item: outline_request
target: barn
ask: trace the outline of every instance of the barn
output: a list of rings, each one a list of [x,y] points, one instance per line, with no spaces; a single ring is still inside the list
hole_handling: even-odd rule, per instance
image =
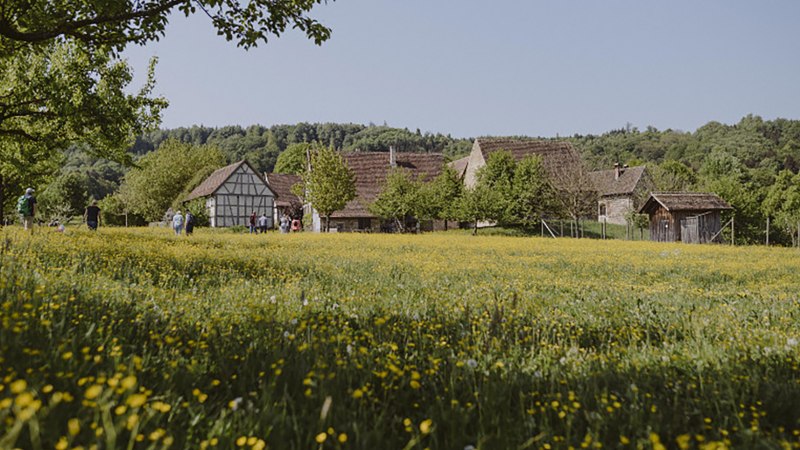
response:
[[[275,194],[265,181],[245,159],[215,171],[191,192],[185,201],[189,201],[200,198],[206,198],[205,205],[208,213],[211,227],[228,227],[236,225],[248,225],[250,215],[255,211],[258,216],[265,214],[268,219],[268,227],[273,228],[273,214]]]
[[[381,231],[390,231],[387,223],[369,211],[369,205],[374,202],[384,186],[388,175],[393,168],[400,168],[406,170],[413,179],[424,181],[430,181],[440,174],[444,165],[444,158],[442,154],[436,153],[426,153],[396,152],[392,149],[388,152],[357,152],[343,153],[343,158],[346,164],[353,173],[355,180],[356,198],[347,203],[343,209],[335,212],[331,215],[331,228],[340,231],[374,232]],[[313,214],[312,230],[319,232],[322,228],[322,220],[315,210]],[[443,224],[431,224],[433,228],[443,227]]]
[[[464,183],[467,188],[473,188],[477,182],[477,174],[479,169],[485,165],[490,154],[499,151],[508,151],[517,163],[528,156],[534,155],[541,158],[543,166],[552,184],[558,189],[563,189],[564,185],[575,181],[576,175],[584,174],[580,156],[575,148],[568,142],[541,140],[504,138],[479,138],[474,141],[472,151],[465,161],[460,160],[450,166],[457,170],[461,170],[464,175]]]
[[[701,243],[720,242],[721,220],[721,211],[732,210],[731,206],[715,194],[707,193],[677,192],[653,192],[648,198],[640,209],[640,213],[648,214],[650,219],[650,235],[652,241],[669,242]]]

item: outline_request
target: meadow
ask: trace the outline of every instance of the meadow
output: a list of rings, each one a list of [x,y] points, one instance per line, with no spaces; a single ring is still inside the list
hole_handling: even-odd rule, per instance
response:
[[[800,448],[800,253],[796,249],[689,245],[595,240],[437,234],[426,235],[296,234],[241,235],[201,229],[194,237],[175,237],[167,229],[102,229],[96,233],[69,229],[64,234],[41,230],[33,237],[12,226],[0,230],[0,448],[42,449],[486,449],[628,448],[651,449]]]

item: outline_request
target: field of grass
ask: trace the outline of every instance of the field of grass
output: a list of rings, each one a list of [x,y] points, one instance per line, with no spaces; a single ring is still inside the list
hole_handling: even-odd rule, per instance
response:
[[[137,448],[357,449],[756,448],[800,448],[800,254],[797,250],[526,237],[431,235],[293,234],[239,235],[202,230],[190,239],[163,229],[109,229],[28,235],[13,227],[0,230],[0,449]]]

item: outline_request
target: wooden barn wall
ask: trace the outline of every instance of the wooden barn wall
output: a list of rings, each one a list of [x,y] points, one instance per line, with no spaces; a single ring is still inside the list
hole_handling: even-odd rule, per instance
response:
[[[679,236],[676,236],[676,223],[672,214],[661,206],[650,216],[650,232],[651,240],[659,242],[675,242]]]
[[[661,242],[712,243],[712,237],[721,230],[721,216],[719,211],[676,211],[670,212],[660,207],[655,213],[651,215],[650,228],[651,240]],[[693,227],[687,230],[687,236],[682,236],[682,221],[689,219]],[[720,242],[721,240],[718,235],[713,242]],[[690,219],[696,216],[696,222]]]

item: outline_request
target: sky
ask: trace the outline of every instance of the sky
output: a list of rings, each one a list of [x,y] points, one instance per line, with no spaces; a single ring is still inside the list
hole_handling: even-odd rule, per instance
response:
[[[142,84],[149,58],[158,56],[156,93],[171,102],[163,117],[162,127],[290,124],[301,122],[373,123],[462,137],[520,135],[549,137],[601,133],[627,126],[692,131],[710,121],[733,124],[749,113],[768,118],[800,119],[800,0],[662,0],[339,0],[316,6],[311,15],[333,29],[331,38],[319,47],[295,29],[247,51],[217,35],[207,16],[197,14],[188,18],[173,12],[164,38],[141,47],[130,47],[123,53],[138,75],[134,83]]]

